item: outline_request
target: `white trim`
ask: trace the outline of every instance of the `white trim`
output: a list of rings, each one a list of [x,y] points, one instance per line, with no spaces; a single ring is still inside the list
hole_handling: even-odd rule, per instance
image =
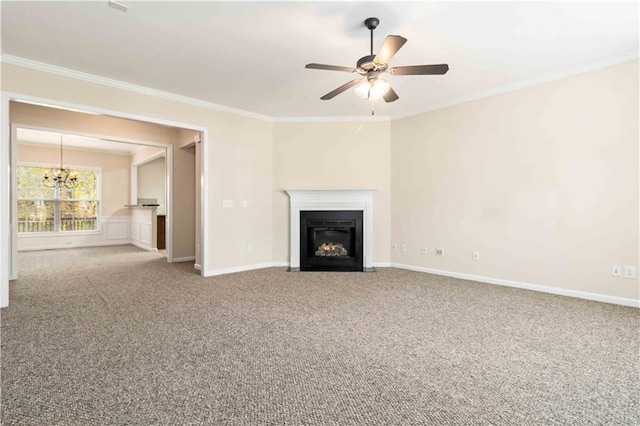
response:
[[[186,256],[188,257],[175,258],[170,262],[172,263],[177,263],[182,262],[195,261],[195,256]]]
[[[320,189],[311,189],[307,190],[286,190],[290,197],[290,268],[300,268],[300,212],[309,210],[328,211],[336,210],[363,211],[363,265],[364,269],[373,267],[373,195],[376,190]]]
[[[11,157],[15,158],[15,155],[10,155],[11,131],[9,116],[9,99],[4,93],[2,96],[2,105],[0,106],[2,125],[0,132],[1,143],[0,144],[0,307],[4,308],[9,305],[9,278],[11,267],[11,262],[16,252],[15,247],[10,247],[9,241],[13,232],[10,228],[10,204],[11,170],[12,164]]]
[[[174,168],[173,159],[173,146],[167,146],[165,149],[165,230],[165,238],[166,256],[167,262],[173,262],[173,257],[174,241],[173,237],[174,205],[173,195],[174,191],[173,187],[174,177],[173,172]],[[153,221],[154,232],[156,236],[154,243],[157,251],[157,209],[156,209]],[[137,203],[137,189],[136,187],[136,205]],[[137,175],[136,177],[136,186],[137,184]]]
[[[110,242],[104,241],[105,242],[88,243],[77,244],[67,245],[55,245],[37,246],[25,248],[21,248],[19,252],[37,251],[48,250],[69,249],[76,248],[99,247],[107,246],[126,245],[134,244],[128,240],[124,241],[119,241]]]
[[[99,231],[75,231],[51,233],[21,233],[18,237],[17,247],[19,252],[26,251],[69,248],[90,247],[130,244],[130,216],[110,216],[102,219]]]
[[[497,87],[470,95],[427,106],[421,109],[406,113],[390,116],[386,116],[316,117],[274,117],[175,94],[119,81],[27,59],[11,55],[0,55],[0,62],[94,83],[115,88],[201,107],[245,117],[269,122],[288,123],[388,121],[405,118],[460,104],[545,83],[583,73],[639,59],[640,51],[629,52],[589,63],[584,65]],[[82,109],[75,110],[86,112]]]
[[[196,263],[194,265],[194,269],[201,271],[202,269],[201,265]]]
[[[391,263],[391,267],[419,272],[428,273],[438,275],[479,282],[535,291],[552,294],[571,297],[626,306],[640,308],[640,300],[599,294],[574,290],[565,289],[537,284],[514,281],[463,273],[449,271],[403,264]]]
[[[132,240],[130,243],[130,244],[147,251],[156,252],[158,252],[158,249],[147,246],[144,245]]]
[[[384,268],[391,267],[391,263],[387,262],[377,262],[373,264],[374,269],[375,268]]]
[[[128,218],[125,220],[106,220],[104,224],[105,240],[126,240],[130,241],[130,219]]]
[[[267,268],[276,267],[288,266],[287,262],[266,262],[264,263],[226,268],[208,271],[207,277],[211,276],[215,276],[228,274],[248,271]]]
[[[200,143],[200,170],[201,174],[199,178],[200,180],[200,233],[201,237],[200,242],[199,252],[201,265],[201,275],[205,277],[209,269],[209,260],[206,255],[209,249],[210,238],[209,235],[209,217],[208,213],[209,199],[208,191],[210,187],[208,183],[209,181],[209,168],[206,163],[209,157],[208,129],[201,129],[202,140]]]
[[[367,115],[365,116],[343,116],[345,117],[337,116],[315,117],[277,117],[273,118],[273,122],[278,123],[326,123],[349,122],[387,122],[391,121],[391,117],[386,115],[384,116],[375,116]]]
[[[66,77],[141,94],[169,100],[200,107],[269,122],[274,122],[272,117],[240,109],[226,106],[210,102],[149,88],[95,75],[27,59],[15,56],[4,54],[0,56],[0,62]]]
[[[539,85],[572,76],[639,59],[640,57],[640,51],[634,51],[581,66],[556,72],[525,80],[519,81],[509,84],[492,88],[488,90],[431,105],[421,109],[406,113],[394,115],[391,121],[414,116],[460,104],[469,102],[534,86]]]
[[[10,124],[10,148],[9,146],[11,170],[14,172],[10,173],[9,192],[10,215],[9,219],[10,225],[10,255],[10,263],[9,280],[15,280],[18,278],[18,258],[17,254],[18,240],[18,202],[13,203],[12,200],[17,200],[17,181],[18,153],[17,128],[14,124]]]

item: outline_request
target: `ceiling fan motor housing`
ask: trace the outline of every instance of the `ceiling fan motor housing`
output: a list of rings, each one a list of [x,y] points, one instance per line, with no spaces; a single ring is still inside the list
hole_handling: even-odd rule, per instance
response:
[[[374,61],[376,55],[368,55],[363,57],[358,60],[356,68],[362,73],[366,73],[372,71],[379,71],[381,72],[386,70],[388,66],[387,64],[379,64]]]
[[[357,68],[362,70],[364,71],[368,71],[372,70],[376,68],[376,63],[375,65],[374,60],[376,55],[368,55],[359,59],[357,63]]]

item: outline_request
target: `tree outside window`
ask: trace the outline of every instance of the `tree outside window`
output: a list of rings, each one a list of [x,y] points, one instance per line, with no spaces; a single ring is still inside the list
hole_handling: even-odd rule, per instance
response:
[[[98,230],[98,208],[99,204],[98,189],[99,170],[73,170],[78,176],[78,186],[72,189],[48,188],[44,186],[42,182],[45,171],[50,169],[47,167],[19,165],[18,170],[18,183],[17,187],[18,209],[18,233],[90,231]]]

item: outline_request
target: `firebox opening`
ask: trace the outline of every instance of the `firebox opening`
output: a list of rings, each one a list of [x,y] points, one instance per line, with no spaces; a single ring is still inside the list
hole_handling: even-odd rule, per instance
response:
[[[351,247],[355,247],[355,233],[352,228],[309,228],[309,232],[313,234],[308,240],[311,246],[308,251],[316,256],[345,257],[350,257]]]
[[[301,262],[300,269],[310,271],[363,271],[362,211],[301,211],[301,234]]]

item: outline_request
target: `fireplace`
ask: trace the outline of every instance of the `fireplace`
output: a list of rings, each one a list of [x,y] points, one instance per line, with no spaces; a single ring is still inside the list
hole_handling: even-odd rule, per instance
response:
[[[359,212],[362,224],[361,237],[361,243],[362,271],[373,271],[373,200],[374,190],[362,189],[290,189],[286,191],[290,198],[290,260],[289,265],[291,271],[301,271],[302,235],[308,232],[301,232],[301,212],[318,212],[329,213],[338,211]],[[340,244],[340,241],[326,241],[329,243]],[[333,247],[333,254],[341,251]],[[327,258],[318,262],[329,262]],[[305,250],[309,251],[308,246]]]
[[[300,270],[305,271],[363,271],[363,211],[300,211]]]

